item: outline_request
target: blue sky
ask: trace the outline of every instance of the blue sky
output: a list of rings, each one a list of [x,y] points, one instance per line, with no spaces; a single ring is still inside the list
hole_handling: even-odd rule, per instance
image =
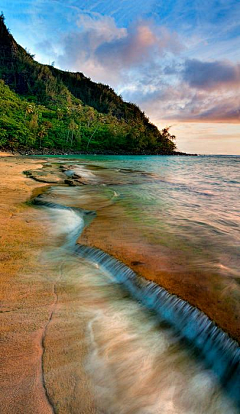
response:
[[[5,15],[7,24],[17,41],[35,55],[37,60],[43,63],[55,62],[55,66],[65,70],[80,71],[95,81],[109,84],[127,100],[137,103],[160,128],[172,124],[172,131],[177,134],[179,150],[208,153],[240,153],[240,2],[235,0],[174,0],[136,0],[131,2],[127,0],[112,1],[100,0],[1,0],[1,8]]]

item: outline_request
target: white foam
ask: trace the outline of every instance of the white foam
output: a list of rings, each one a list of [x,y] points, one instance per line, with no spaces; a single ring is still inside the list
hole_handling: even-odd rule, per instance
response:
[[[51,223],[51,227],[52,232],[56,237],[65,236],[65,242],[64,247],[68,247],[75,244],[82,231],[84,227],[84,220],[82,216],[78,213],[71,209],[49,208],[49,211],[52,219]]]
[[[92,265],[81,279],[86,300],[86,308],[92,315],[86,332],[89,344],[89,354],[86,363],[86,371],[90,377],[97,406],[99,410],[107,414],[159,414],[224,414],[228,412],[232,414],[238,413],[222,392],[212,372],[204,369],[203,365],[197,362],[176,340],[175,334],[168,328],[162,329],[158,324],[154,316],[148,313],[135,301],[125,298],[124,294],[116,284],[108,285],[108,276],[101,270]],[[85,289],[89,292],[87,297]],[[80,304],[84,303],[83,297]]]

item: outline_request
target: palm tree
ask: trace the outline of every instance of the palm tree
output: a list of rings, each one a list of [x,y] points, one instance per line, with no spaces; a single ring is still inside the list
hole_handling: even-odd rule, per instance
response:
[[[35,112],[35,108],[34,104],[28,104],[26,107],[25,114],[25,118],[26,120],[26,116],[34,113]]]

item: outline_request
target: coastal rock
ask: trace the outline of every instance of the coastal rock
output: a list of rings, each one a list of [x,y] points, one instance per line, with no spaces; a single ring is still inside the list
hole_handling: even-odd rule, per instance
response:
[[[75,180],[67,179],[63,182],[66,184],[70,186],[76,186],[76,183],[73,181]]]

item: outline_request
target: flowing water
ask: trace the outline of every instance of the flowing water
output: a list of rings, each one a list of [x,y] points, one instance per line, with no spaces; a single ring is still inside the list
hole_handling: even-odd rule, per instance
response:
[[[99,413],[146,414],[222,414],[239,412],[240,354],[238,345],[212,323],[202,312],[156,285],[141,278],[134,272],[101,250],[82,246],[75,247],[78,237],[85,227],[94,223],[100,211],[116,211],[116,215],[124,209],[124,213],[146,242],[167,256],[172,255],[185,272],[193,271],[197,274],[215,275],[224,292],[228,282],[231,287],[230,296],[239,295],[239,227],[240,223],[238,197],[240,182],[239,175],[240,157],[99,157],[82,157],[61,161],[69,165],[68,175],[76,173],[87,179],[89,185],[71,188],[55,186],[42,196],[36,199],[36,203],[48,209],[59,246],[53,254],[61,261],[65,256],[72,266],[66,266],[65,272],[77,276],[82,316],[87,315],[86,340],[88,344],[88,353],[85,363],[85,370],[91,380],[93,393]],[[129,242],[123,239],[121,243]]]
[[[134,218],[140,228],[148,238],[154,238],[159,245],[167,247],[173,251],[178,251],[186,255],[188,262],[197,269],[218,272],[222,275],[239,279],[240,258],[239,249],[240,209],[239,197],[240,193],[240,157],[230,156],[171,157],[127,156],[80,156],[77,160],[75,155],[71,163],[78,164],[74,161],[110,168],[110,176],[117,171],[138,171],[152,174],[155,179],[146,182],[138,177],[134,182],[121,186],[121,182],[117,185],[116,190],[121,198],[120,202],[126,207],[128,214]],[[87,171],[88,176],[94,183],[94,171]],[[80,175],[83,175],[83,167],[79,165]],[[122,180],[123,185],[127,180],[124,176]]]

